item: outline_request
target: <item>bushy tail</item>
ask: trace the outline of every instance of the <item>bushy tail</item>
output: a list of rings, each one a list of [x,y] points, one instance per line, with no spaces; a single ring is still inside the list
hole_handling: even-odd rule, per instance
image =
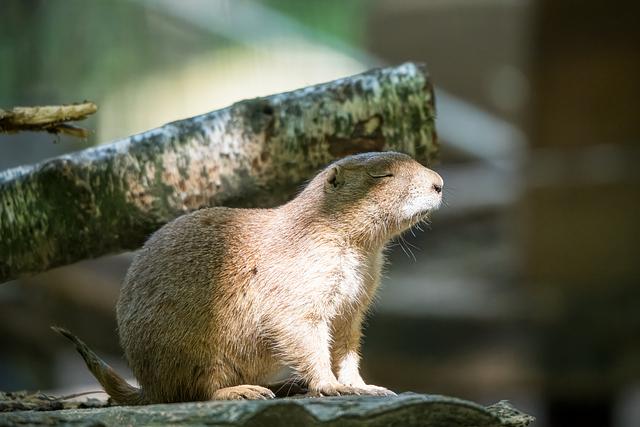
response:
[[[111,398],[117,403],[123,405],[141,405],[146,403],[143,397],[141,389],[134,387],[129,384],[107,364],[102,360],[82,341],[66,329],[53,326],[51,328],[56,332],[62,335],[74,343],[77,350],[83,358],[88,368]]]

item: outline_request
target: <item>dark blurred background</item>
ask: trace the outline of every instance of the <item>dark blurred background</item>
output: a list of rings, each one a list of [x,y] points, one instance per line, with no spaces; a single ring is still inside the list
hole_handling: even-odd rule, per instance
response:
[[[487,404],[504,398],[538,417],[537,426],[640,426],[640,100],[640,5],[635,1],[505,0],[227,0],[122,0],[109,2],[0,0],[0,107],[52,104],[93,99],[101,110],[85,125],[96,132],[87,142],[43,134],[0,135],[0,170],[123,137],[247,98],[278,92],[353,74],[375,66],[412,60],[426,62],[437,86],[438,130],[442,144],[441,160],[433,167],[444,176],[446,206],[434,216],[431,230],[407,234],[406,243],[395,245],[380,301],[366,331],[363,368],[366,380],[395,390],[450,394]],[[99,388],[69,344],[50,332],[49,324],[64,325],[78,334],[120,371],[127,369],[118,345],[114,309],[120,283],[132,256],[126,254],[85,262],[0,286],[0,390],[37,389],[61,393]]]

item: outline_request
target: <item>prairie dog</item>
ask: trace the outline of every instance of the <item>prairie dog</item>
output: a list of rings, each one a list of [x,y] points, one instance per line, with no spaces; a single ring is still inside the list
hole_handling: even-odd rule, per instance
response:
[[[177,218],[154,233],[136,255],[126,275],[116,310],[120,341],[140,388],[130,386],[78,339],[65,330],[55,329],[75,342],[89,368],[114,401],[126,405],[219,399],[259,399],[275,397],[264,382],[282,366],[291,367],[312,395],[326,396],[355,394],[388,395],[394,392],[364,382],[359,373],[361,325],[377,290],[384,261],[383,250],[388,241],[420,221],[441,204],[443,179],[405,154],[386,152],[358,154],[338,160],[316,175],[296,198],[275,209],[205,208]]]

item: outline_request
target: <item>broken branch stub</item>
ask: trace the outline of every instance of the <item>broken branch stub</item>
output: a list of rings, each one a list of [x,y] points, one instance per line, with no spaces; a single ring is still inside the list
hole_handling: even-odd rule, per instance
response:
[[[407,153],[427,164],[436,153],[433,92],[425,67],[411,63],[395,67],[377,69],[335,81],[281,94],[239,102],[227,108],[179,121],[111,143],[51,159],[35,165],[13,168],[0,174],[0,281],[107,254],[138,248],[152,232],[178,215],[206,206],[272,206],[289,198],[303,181],[334,159],[358,152],[392,150]]]
[[[23,131],[44,131],[55,134],[64,134],[80,138],[86,138],[90,135],[88,130],[71,125],[67,122],[83,120],[97,111],[97,107],[94,103],[85,101],[80,103],[65,105],[42,106],[26,107],[15,107],[10,110],[6,110],[0,109],[0,133],[13,133]]]

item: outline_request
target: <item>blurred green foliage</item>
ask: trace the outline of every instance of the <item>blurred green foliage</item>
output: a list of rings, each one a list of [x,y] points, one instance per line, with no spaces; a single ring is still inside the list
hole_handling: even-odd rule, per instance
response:
[[[86,98],[99,99],[101,92],[116,86],[131,75],[152,72],[154,68],[176,66],[189,55],[200,53],[223,41],[209,35],[193,34],[180,28],[178,24],[145,9],[142,3],[124,0],[114,0],[107,2],[88,2],[81,0],[52,1],[34,0],[2,0],[0,20],[0,63],[4,64],[0,69],[0,105],[10,105],[17,103],[60,103],[76,101]]]
[[[307,27],[322,34],[328,34],[350,45],[362,45],[365,40],[365,19],[352,19],[356,17],[363,17],[368,9],[372,7],[374,2],[370,0],[308,0],[304,1],[288,0],[260,0],[261,3],[278,11],[298,21]]]

